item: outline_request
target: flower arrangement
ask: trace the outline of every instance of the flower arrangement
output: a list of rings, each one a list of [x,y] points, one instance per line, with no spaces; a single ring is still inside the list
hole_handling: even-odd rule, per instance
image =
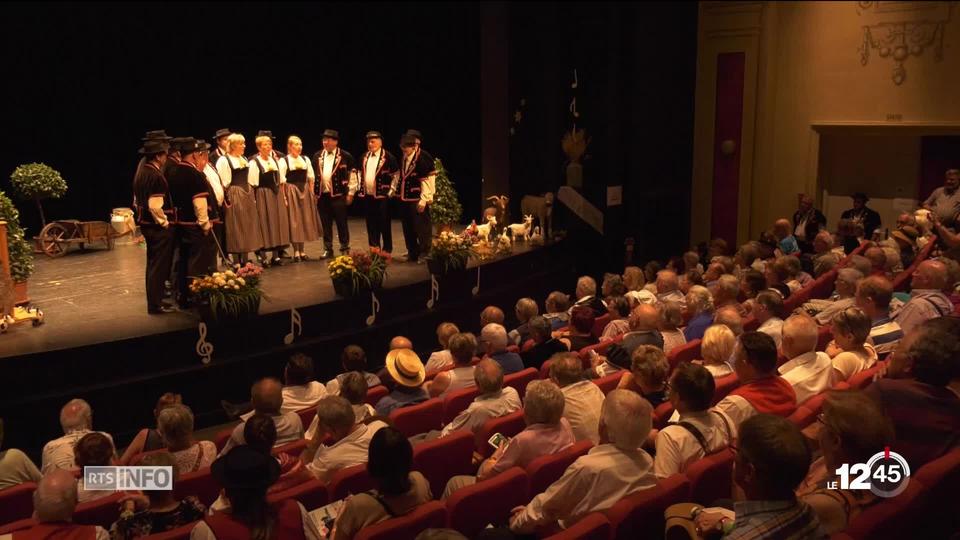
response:
[[[387,267],[391,259],[391,255],[377,248],[371,248],[369,252],[354,251],[349,255],[342,255],[332,260],[328,265],[328,270],[337,292],[343,296],[354,294],[363,289],[376,289],[381,285],[387,273]]]
[[[203,304],[208,304],[214,319],[224,315],[231,317],[237,317],[247,314],[257,314],[260,302],[264,295],[259,286],[262,273],[261,267],[249,262],[245,266],[234,265],[233,269],[222,272],[217,272],[201,277],[192,278],[189,288],[194,297]]]
[[[431,273],[440,274],[445,274],[451,271],[465,269],[470,258],[476,257],[477,254],[473,246],[473,242],[469,236],[458,235],[448,231],[442,231],[439,235],[433,238],[430,252],[427,258]]]

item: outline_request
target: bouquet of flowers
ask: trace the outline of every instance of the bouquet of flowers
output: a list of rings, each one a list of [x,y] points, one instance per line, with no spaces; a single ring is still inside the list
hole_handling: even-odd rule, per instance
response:
[[[337,257],[328,264],[328,270],[337,293],[343,296],[354,294],[363,289],[376,289],[381,285],[387,273],[387,267],[391,259],[391,255],[377,248],[371,248],[369,253],[357,251]]]
[[[222,272],[217,272],[201,277],[192,278],[189,288],[195,299],[203,305],[208,305],[212,314],[215,319],[223,315],[235,318],[247,314],[257,314],[260,302],[264,295],[260,287],[261,267],[248,262],[245,266],[235,265],[233,269]]]
[[[431,272],[435,274],[445,274],[451,271],[465,269],[470,258],[476,257],[477,254],[469,237],[458,235],[448,231],[443,231],[437,236],[433,238],[430,252],[427,258]]]

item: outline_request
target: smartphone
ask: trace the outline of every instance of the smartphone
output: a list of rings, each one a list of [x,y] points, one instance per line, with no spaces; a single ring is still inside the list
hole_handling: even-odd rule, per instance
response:
[[[496,433],[487,441],[494,449],[498,449],[501,445],[508,443],[510,439],[504,435],[500,433]]]

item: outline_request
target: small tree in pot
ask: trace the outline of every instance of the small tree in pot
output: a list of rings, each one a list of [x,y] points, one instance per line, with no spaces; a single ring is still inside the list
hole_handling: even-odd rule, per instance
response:
[[[31,246],[26,240],[24,231],[19,225],[19,213],[9,197],[0,190],[0,220],[5,221],[7,225],[7,238],[11,278],[15,285],[15,303],[19,304],[26,303],[29,299],[27,295],[26,283],[34,268],[34,264]]]
[[[455,187],[440,159],[435,159],[436,178],[434,200],[430,207],[430,219],[439,230],[449,230],[452,225],[460,223],[462,210]]]
[[[52,198],[56,199],[61,197],[67,192],[67,184],[58,171],[42,163],[32,163],[18,166],[11,175],[11,183],[18,197],[24,199],[35,200],[43,226],[47,226],[41,200],[47,198]]]

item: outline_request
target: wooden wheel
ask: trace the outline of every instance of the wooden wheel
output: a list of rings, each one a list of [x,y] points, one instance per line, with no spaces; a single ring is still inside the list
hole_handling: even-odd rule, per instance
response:
[[[53,222],[46,225],[42,230],[39,236],[40,244],[42,251],[51,258],[59,257],[66,253],[68,244],[67,240],[70,236],[66,227],[57,222]]]

